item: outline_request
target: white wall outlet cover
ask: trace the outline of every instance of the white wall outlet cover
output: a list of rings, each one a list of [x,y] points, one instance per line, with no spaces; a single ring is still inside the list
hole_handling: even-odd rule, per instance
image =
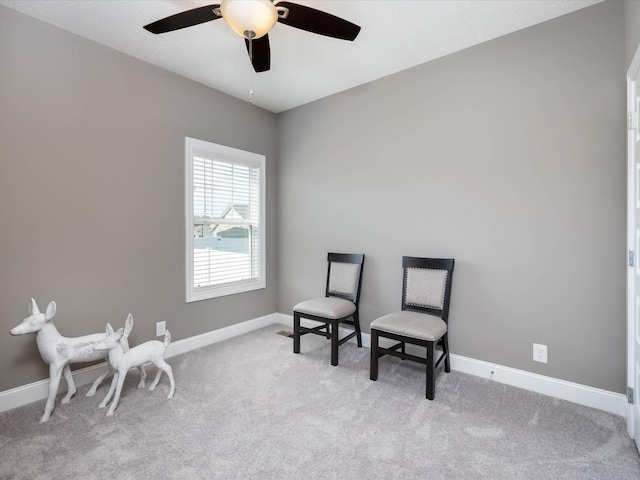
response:
[[[539,362],[543,363],[547,363],[547,347],[546,345],[536,344],[534,342],[533,347],[533,360]]]
[[[166,330],[166,321],[161,321],[163,322],[157,322],[156,325],[156,336],[161,336],[165,334]]]

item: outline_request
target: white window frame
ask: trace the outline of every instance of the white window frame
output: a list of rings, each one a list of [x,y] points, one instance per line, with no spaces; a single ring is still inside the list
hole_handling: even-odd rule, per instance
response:
[[[265,171],[266,157],[262,155],[204,141],[185,136],[185,227],[186,299],[187,303],[266,288],[266,204]],[[257,224],[259,231],[259,238],[257,252],[259,256],[257,278],[231,282],[219,285],[195,288],[194,282],[194,206],[193,202],[194,182],[194,156],[201,156],[231,163],[258,168],[260,172],[259,217]]]

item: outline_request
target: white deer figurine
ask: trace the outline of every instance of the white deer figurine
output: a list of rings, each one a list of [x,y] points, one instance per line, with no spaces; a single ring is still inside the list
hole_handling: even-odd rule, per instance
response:
[[[128,337],[133,327],[133,320],[130,314],[125,322],[124,333],[120,341],[121,346],[126,353],[129,349]],[[104,379],[113,369],[108,361],[107,364],[107,369],[96,379],[85,396],[89,397],[94,395],[98,387]],[[146,373],[143,366],[139,366],[138,370],[140,374],[140,380],[137,388],[141,388],[145,387]],[[105,359],[108,355],[108,350],[99,350],[104,356]],[[101,336],[106,337],[106,334],[100,334]]]
[[[69,363],[88,362],[107,358],[107,352],[103,350],[96,350],[95,345],[106,337],[105,333],[101,333],[72,338],[64,337],[58,332],[52,320],[56,313],[56,305],[53,301],[49,303],[45,313],[40,312],[35,300],[31,298],[29,304],[29,310],[30,316],[26,318],[17,326],[10,331],[11,335],[20,335],[30,333],[36,333],[36,340],[39,351],[44,362],[49,365],[50,375],[49,391],[44,413],[39,422],[47,422],[53,410],[60,379],[63,373],[68,386],[67,393],[61,401],[62,405],[68,403],[76,391]],[[141,376],[145,373],[141,371]],[[97,387],[97,383],[93,385]]]
[[[103,401],[99,404],[99,408],[104,408],[113,396],[115,389],[115,395],[106,415],[111,417],[117,407],[125,378],[129,369],[143,365],[149,362],[153,363],[158,369],[156,376],[149,389],[154,390],[159,382],[162,372],[166,372],[170,381],[170,389],[167,399],[173,398],[175,390],[175,384],[171,366],[164,361],[164,354],[171,341],[171,337],[168,329],[165,334],[164,342],[156,341],[149,341],[132,348],[125,352],[120,342],[125,330],[121,328],[114,332],[110,324],[106,324],[106,337],[97,344],[96,348],[108,350],[109,362],[114,370],[114,374],[110,389]],[[127,321],[131,318],[131,314],[129,314]]]

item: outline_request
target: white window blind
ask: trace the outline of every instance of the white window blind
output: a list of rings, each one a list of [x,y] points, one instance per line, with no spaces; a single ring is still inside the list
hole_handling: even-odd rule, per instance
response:
[[[186,138],[187,190],[187,301],[194,301],[261,288],[265,287],[264,264],[264,169],[265,157],[260,155],[193,139]]]

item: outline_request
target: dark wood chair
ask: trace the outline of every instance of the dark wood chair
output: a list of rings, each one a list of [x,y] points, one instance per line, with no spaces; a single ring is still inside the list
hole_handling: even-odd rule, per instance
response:
[[[371,324],[371,350],[370,379],[376,381],[378,377],[378,359],[387,354],[426,365],[426,398],[433,401],[435,394],[435,369],[443,359],[445,372],[450,372],[450,365],[448,341],[448,315],[454,265],[455,259],[439,259],[410,257],[404,256],[402,262],[404,274],[401,311],[389,314],[374,320]],[[406,353],[405,343],[426,347],[426,358]],[[399,342],[387,348],[382,348],[379,344],[379,337],[387,338]],[[442,347],[442,354],[438,360],[434,361],[436,345]]]
[[[294,323],[294,353],[300,353],[300,336],[310,333],[323,336],[331,340],[331,365],[338,366],[338,347],[352,338],[356,335],[358,348],[362,346],[362,339],[358,313],[358,308],[363,267],[365,254],[350,254],[328,253],[328,268],[325,297],[304,301],[295,305],[293,309]],[[348,324],[354,326],[354,331],[343,338],[339,338],[339,323]],[[313,327],[301,326],[301,318],[313,320],[323,324]]]

